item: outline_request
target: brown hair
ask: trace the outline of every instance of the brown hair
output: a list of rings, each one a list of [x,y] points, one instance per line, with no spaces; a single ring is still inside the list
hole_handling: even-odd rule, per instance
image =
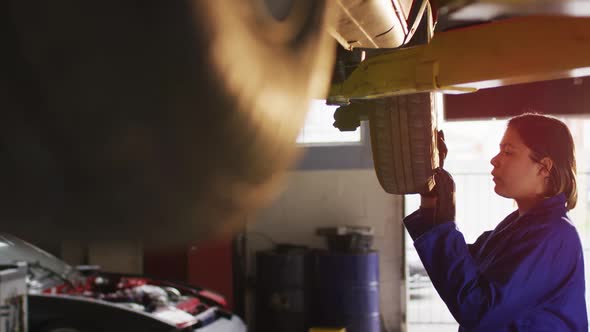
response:
[[[575,148],[572,136],[567,126],[561,121],[554,117],[535,113],[525,113],[509,120],[508,124],[508,128],[515,129],[525,145],[532,151],[530,157],[534,162],[539,162],[546,157],[550,158],[553,162],[553,166],[550,171],[547,196],[553,196],[563,192],[566,197],[566,207],[569,211],[576,206],[577,200],[576,171]]]

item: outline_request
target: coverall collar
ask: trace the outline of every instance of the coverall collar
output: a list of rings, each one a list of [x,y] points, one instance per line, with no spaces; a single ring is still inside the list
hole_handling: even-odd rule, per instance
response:
[[[523,217],[525,216],[545,214],[556,211],[565,212],[566,208],[565,206],[566,198],[564,193],[561,193],[554,196],[545,199],[540,202],[524,214]],[[515,212],[518,213],[518,211]]]

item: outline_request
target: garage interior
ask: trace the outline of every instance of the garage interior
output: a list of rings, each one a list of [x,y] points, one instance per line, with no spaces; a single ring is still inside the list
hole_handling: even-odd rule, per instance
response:
[[[423,18],[416,21],[414,40],[381,34],[373,39],[346,39],[343,33],[330,36],[339,42],[329,90],[325,95],[325,112],[334,112],[334,126],[343,131],[360,131],[360,142],[314,143],[295,144],[300,154],[291,164],[286,156],[274,165],[272,156],[258,162],[272,165],[255,169],[261,173],[289,166],[281,181],[273,182],[275,195],[266,196],[266,190],[252,194],[234,187],[211,205],[227,202],[228,211],[242,203],[226,199],[230,192],[261,199],[227,227],[216,223],[224,206],[218,206],[192,229],[175,229],[159,219],[150,220],[134,239],[133,229],[142,225],[140,218],[149,218],[150,208],[116,235],[117,221],[105,222],[105,234],[77,238],[71,233],[55,238],[59,227],[80,227],[73,215],[63,224],[45,224],[38,231],[15,222],[6,227],[16,235],[74,266],[94,266],[106,271],[172,281],[209,290],[225,298],[225,309],[241,318],[250,331],[323,332],[454,332],[458,326],[430,284],[401,220],[419,206],[410,175],[404,188],[399,179],[387,180],[387,165],[371,143],[376,140],[375,110],[391,112],[387,99],[406,105],[415,95],[433,102],[425,116],[448,136],[449,156],[446,169],[455,175],[457,186],[457,225],[470,236],[493,228],[500,217],[514,210],[512,201],[492,196],[489,159],[495,153],[507,118],[530,111],[557,116],[571,127],[577,146],[579,204],[571,215],[583,241],[586,270],[590,263],[590,64],[590,6],[579,1],[517,1],[513,4],[491,0],[469,1],[421,1],[417,7],[403,1],[404,11]],[[233,118],[232,127],[226,127],[198,144],[205,159],[223,150],[214,141],[226,132],[249,126]],[[125,202],[116,195],[105,194],[108,198],[89,196],[99,203],[77,207],[80,211],[89,206],[101,208],[112,202]],[[243,152],[255,161],[258,150],[273,155],[285,146],[265,146]],[[469,127],[481,129],[484,139],[460,135]],[[124,142],[115,160],[136,147],[137,141]],[[154,161],[146,150],[141,150],[133,165]],[[184,183],[164,200],[164,205],[183,195]],[[351,29],[373,22],[365,16],[364,20],[343,22]],[[187,244],[187,232],[206,227],[206,231]],[[206,165],[223,169],[220,165],[242,159],[222,158]],[[162,230],[167,245],[152,245],[148,240],[158,239],[158,230]],[[88,213],[88,224],[99,225],[100,212]],[[12,186],[30,185],[19,178],[6,181]],[[337,1],[342,8],[355,8],[355,1]],[[427,173],[427,179],[414,187],[432,186],[432,175]],[[376,7],[398,1],[364,1]],[[400,49],[379,46],[395,40]],[[475,220],[482,211],[491,211],[487,219]],[[114,181],[134,173],[126,168]],[[303,122],[300,112],[293,116],[293,123]],[[205,123],[201,128],[206,136],[212,133]],[[92,189],[103,190],[100,181],[94,182]],[[212,102],[203,106],[214,110],[218,105]],[[207,99],[209,90],[203,89],[201,99]],[[5,206],[10,206],[10,194],[6,194]],[[185,236],[174,244],[173,235]],[[439,165],[431,160],[430,172]],[[203,175],[194,181],[210,181]],[[445,11],[436,13],[434,3]],[[290,127],[279,122],[275,128]],[[346,314],[331,316],[332,311]],[[43,194],[32,199],[44,200]],[[198,75],[209,75],[208,69]]]
[[[61,249],[62,257],[72,263],[97,264],[111,271],[135,273],[145,273],[159,277],[184,281],[216,290],[226,297],[234,310],[241,309],[251,323],[254,319],[256,288],[256,252],[271,249],[274,244],[288,244],[327,249],[326,239],[316,233],[317,228],[344,226],[372,227],[374,231],[372,248],[379,253],[379,295],[380,311],[384,331],[455,331],[457,326],[443,304],[435,301],[422,308],[409,308],[413,296],[409,279],[411,267],[407,261],[411,256],[412,244],[401,223],[402,218],[417,207],[416,195],[401,196],[388,194],[383,191],[375,175],[368,134],[368,127],[364,122],[361,145],[302,146],[306,151],[299,163],[291,172],[281,195],[268,207],[244,220],[244,233],[238,237],[221,238],[171,252],[144,252],[139,244],[125,243],[110,243],[90,245],[86,248],[87,256],[79,256],[80,248],[71,249],[72,244],[64,244]],[[477,123],[496,136],[478,158],[484,159],[484,165],[490,166],[485,157],[495,154],[505,124],[492,126],[485,121],[498,121],[517,114],[507,110],[531,109],[536,111],[560,109],[558,116],[574,119],[569,123],[577,137],[579,177],[580,191],[580,204],[572,216],[581,234],[590,221],[590,186],[588,174],[590,165],[590,152],[588,130],[590,119],[587,112],[581,114],[580,110],[589,110],[590,82],[585,77],[517,85],[483,90],[476,93],[444,96],[445,122],[442,126],[449,136]],[[488,172],[478,176],[484,180],[476,183],[461,183],[462,173],[467,169],[455,155],[465,150],[453,151],[452,138],[449,138],[449,170],[458,167],[458,211],[467,210],[464,215],[459,214],[458,226],[467,228],[470,234],[477,234],[492,228],[500,217],[513,210],[515,206],[508,200],[493,196]],[[479,215],[479,211],[499,208],[484,221]],[[427,297],[437,297],[428,282]],[[478,210],[468,210],[465,204],[477,204]],[[246,275],[236,275],[234,270],[243,268]],[[241,248],[235,248],[237,238],[243,240]],[[240,292],[234,288],[241,284],[245,289]],[[231,252],[237,249],[242,252],[237,257]],[[482,196],[486,198],[469,198],[468,195]],[[586,243],[590,248],[590,237]]]

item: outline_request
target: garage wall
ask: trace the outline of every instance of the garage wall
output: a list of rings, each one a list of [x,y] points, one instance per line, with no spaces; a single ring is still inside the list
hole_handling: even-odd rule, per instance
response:
[[[140,243],[132,241],[113,241],[109,242],[99,242],[88,244],[88,260],[91,264],[100,266],[103,270],[121,273],[140,274],[143,272],[143,250]]]
[[[254,233],[261,233],[280,243],[284,242],[324,248],[323,238],[315,235],[315,229],[319,227],[342,225],[369,225],[375,228],[374,248],[380,252],[380,280],[381,310],[387,331],[399,331],[402,317],[401,301],[402,237],[402,197],[387,194],[381,189],[373,169],[348,169],[346,170],[316,170],[295,171],[291,173],[283,193],[270,207],[259,212],[248,224],[248,249],[252,258],[255,251],[270,248],[272,244],[261,235]]]
[[[74,266],[83,264],[98,265],[104,271],[121,273],[140,274],[143,272],[143,249],[140,243],[133,241],[121,241],[99,242],[84,243],[77,241],[62,241],[60,248],[60,257],[69,264]]]

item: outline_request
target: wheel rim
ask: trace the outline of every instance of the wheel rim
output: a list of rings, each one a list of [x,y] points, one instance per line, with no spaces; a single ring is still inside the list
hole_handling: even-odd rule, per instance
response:
[[[273,18],[280,22],[284,21],[288,17],[292,10],[295,0],[262,0],[263,4]]]
[[[268,39],[275,43],[287,44],[294,41],[306,30],[306,24],[312,15],[317,4],[317,0],[255,0],[253,4],[258,15],[260,26],[260,32]]]

